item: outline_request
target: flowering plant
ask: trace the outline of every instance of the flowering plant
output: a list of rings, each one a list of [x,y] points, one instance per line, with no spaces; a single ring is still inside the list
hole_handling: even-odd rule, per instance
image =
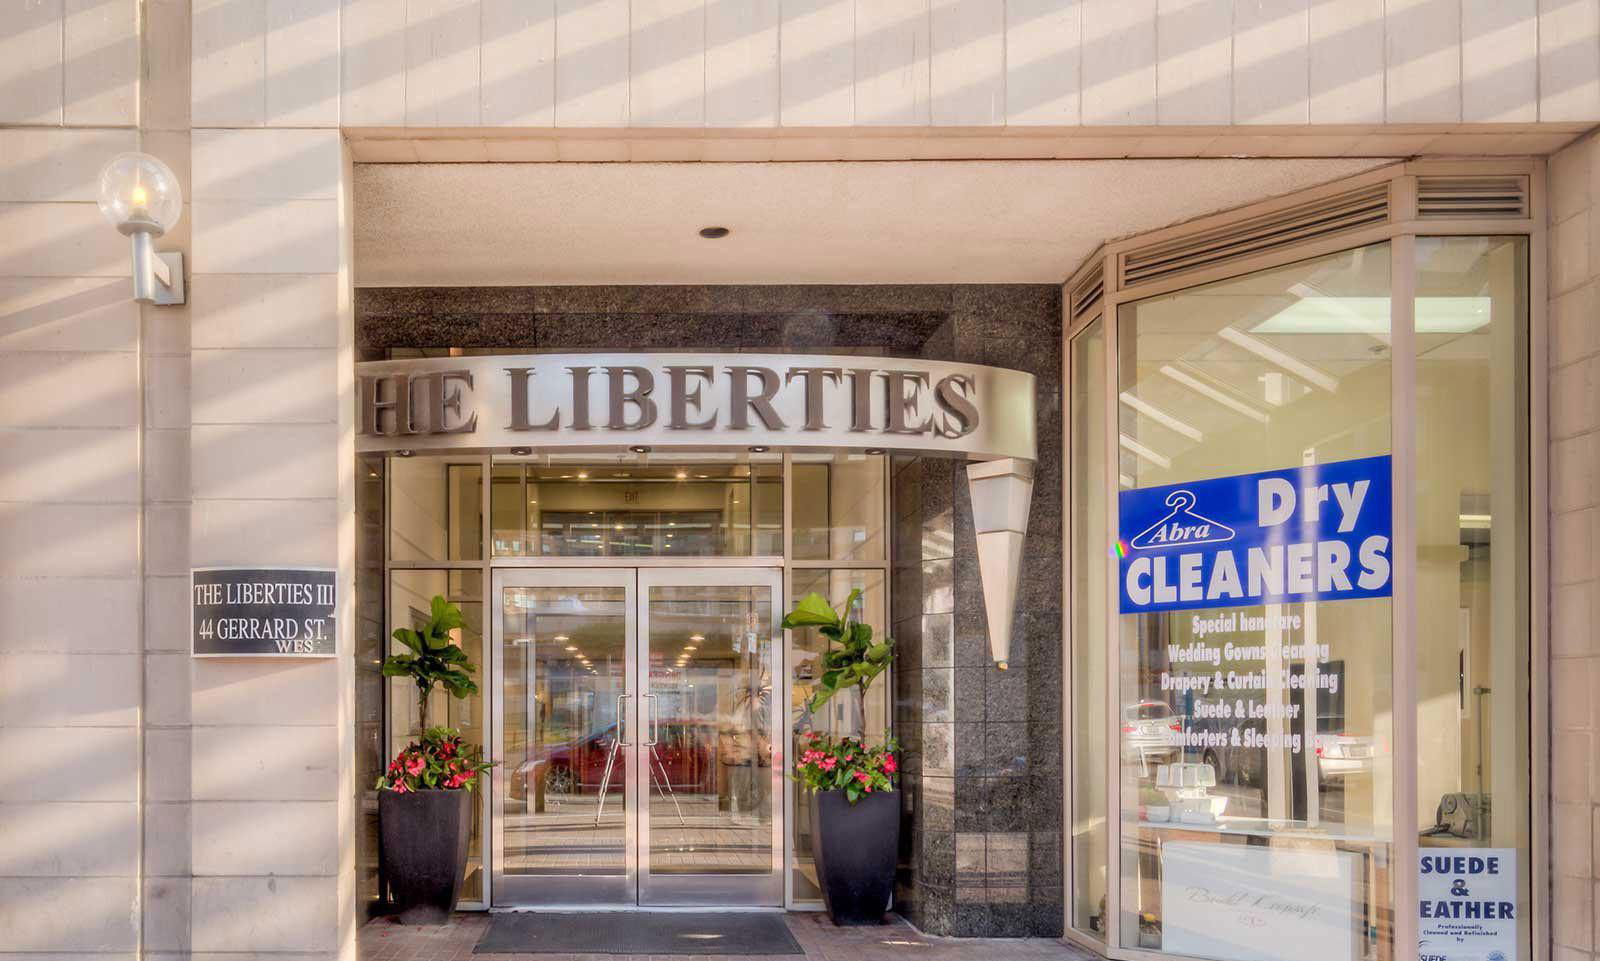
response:
[[[868,793],[893,791],[898,775],[897,742],[889,737],[882,746],[870,747],[855,738],[846,737],[838,738],[813,732],[800,735],[800,752],[795,765],[794,779],[813,791],[842,790],[850,804],[854,804]]]
[[[402,794],[422,790],[472,790],[481,775],[494,765],[483,759],[481,747],[463,743],[460,731],[445,727],[433,727],[426,730],[419,741],[413,741],[393,759],[375,786],[378,790],[390,790]]]

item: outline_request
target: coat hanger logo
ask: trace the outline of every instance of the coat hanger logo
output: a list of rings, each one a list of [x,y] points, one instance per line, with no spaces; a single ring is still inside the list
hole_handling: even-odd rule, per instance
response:
[[[1177,490],[1167,496],[1163,504],[1172,509],[1165,517],[1131,539],[1130,544],[1135,550],[1153,550],[1177,546],[1223,543],[1233,540],[1237,534],[1233,528],[1194,512],[1195,495],[1187,490]]]

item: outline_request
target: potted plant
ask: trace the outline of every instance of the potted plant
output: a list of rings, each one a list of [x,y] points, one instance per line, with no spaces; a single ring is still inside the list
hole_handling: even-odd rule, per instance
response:
[[[894,887],[901,813],[895,788],[898,772],[895,740],[886,736],[878,747],[866,743],[864,730],[853,736],[837,736],[808,732],[802,736],[794,776],[807,790],[813,829],[813,854],[827,910],[835,925],[879,924],[888,908]],[[842,691],[854,693],[861,728],[865,726],[865,696],[874,679],[887,668],[893,656],[891,639],[874,640],[872,627],[850,617],[861,591],[852,591],[841,614],[821,594],[809,594],[782,620],[784,629],[815,628],[832,643],[822,658],[822,672],[808,707],[813,713]]]
[[[447,921],[459,898],[471,833],[473,791],[490,764],[484,760],[480,746],[465,744],[458,730],[428,724],[428,701],[435,687],[441,685],[454,697],[465,698],[479,690],[471,675],[476,669],[449,634],[464,624],[460,609],[438,595],[432,599],[430,616],[420,630],[397,629],[392,636],[412,653],[387,656],[381,671],[387,677],[412,677],[418,690],[419,736],[395,757],[375,785],[379,793],[380,867],[402,924],[441,924]]]

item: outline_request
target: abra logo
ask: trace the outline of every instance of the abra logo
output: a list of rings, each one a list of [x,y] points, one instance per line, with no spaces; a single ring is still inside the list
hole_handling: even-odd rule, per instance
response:
[[[1163,503],[1172,510],[1162,519],[1131,539],[1130,544],[1135,550],[1154,550],[1180,546],[1225,543],[1234,539],[1237,533],[1233,528],[1192,511],[1197,499],[1189,490],[1177,490],[1167,496]]]

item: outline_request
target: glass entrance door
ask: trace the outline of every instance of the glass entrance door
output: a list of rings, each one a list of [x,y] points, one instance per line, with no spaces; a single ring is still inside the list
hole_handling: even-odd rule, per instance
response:
[[[773,703],[774,680],[781,677],[779,619],[781,573],[767,569],[515,569],[495,571],[493,583],[494,758],[501,763],[493,770],[493,900],[496,905],[782,905],[782,759],[779,727],[785,705]]]

